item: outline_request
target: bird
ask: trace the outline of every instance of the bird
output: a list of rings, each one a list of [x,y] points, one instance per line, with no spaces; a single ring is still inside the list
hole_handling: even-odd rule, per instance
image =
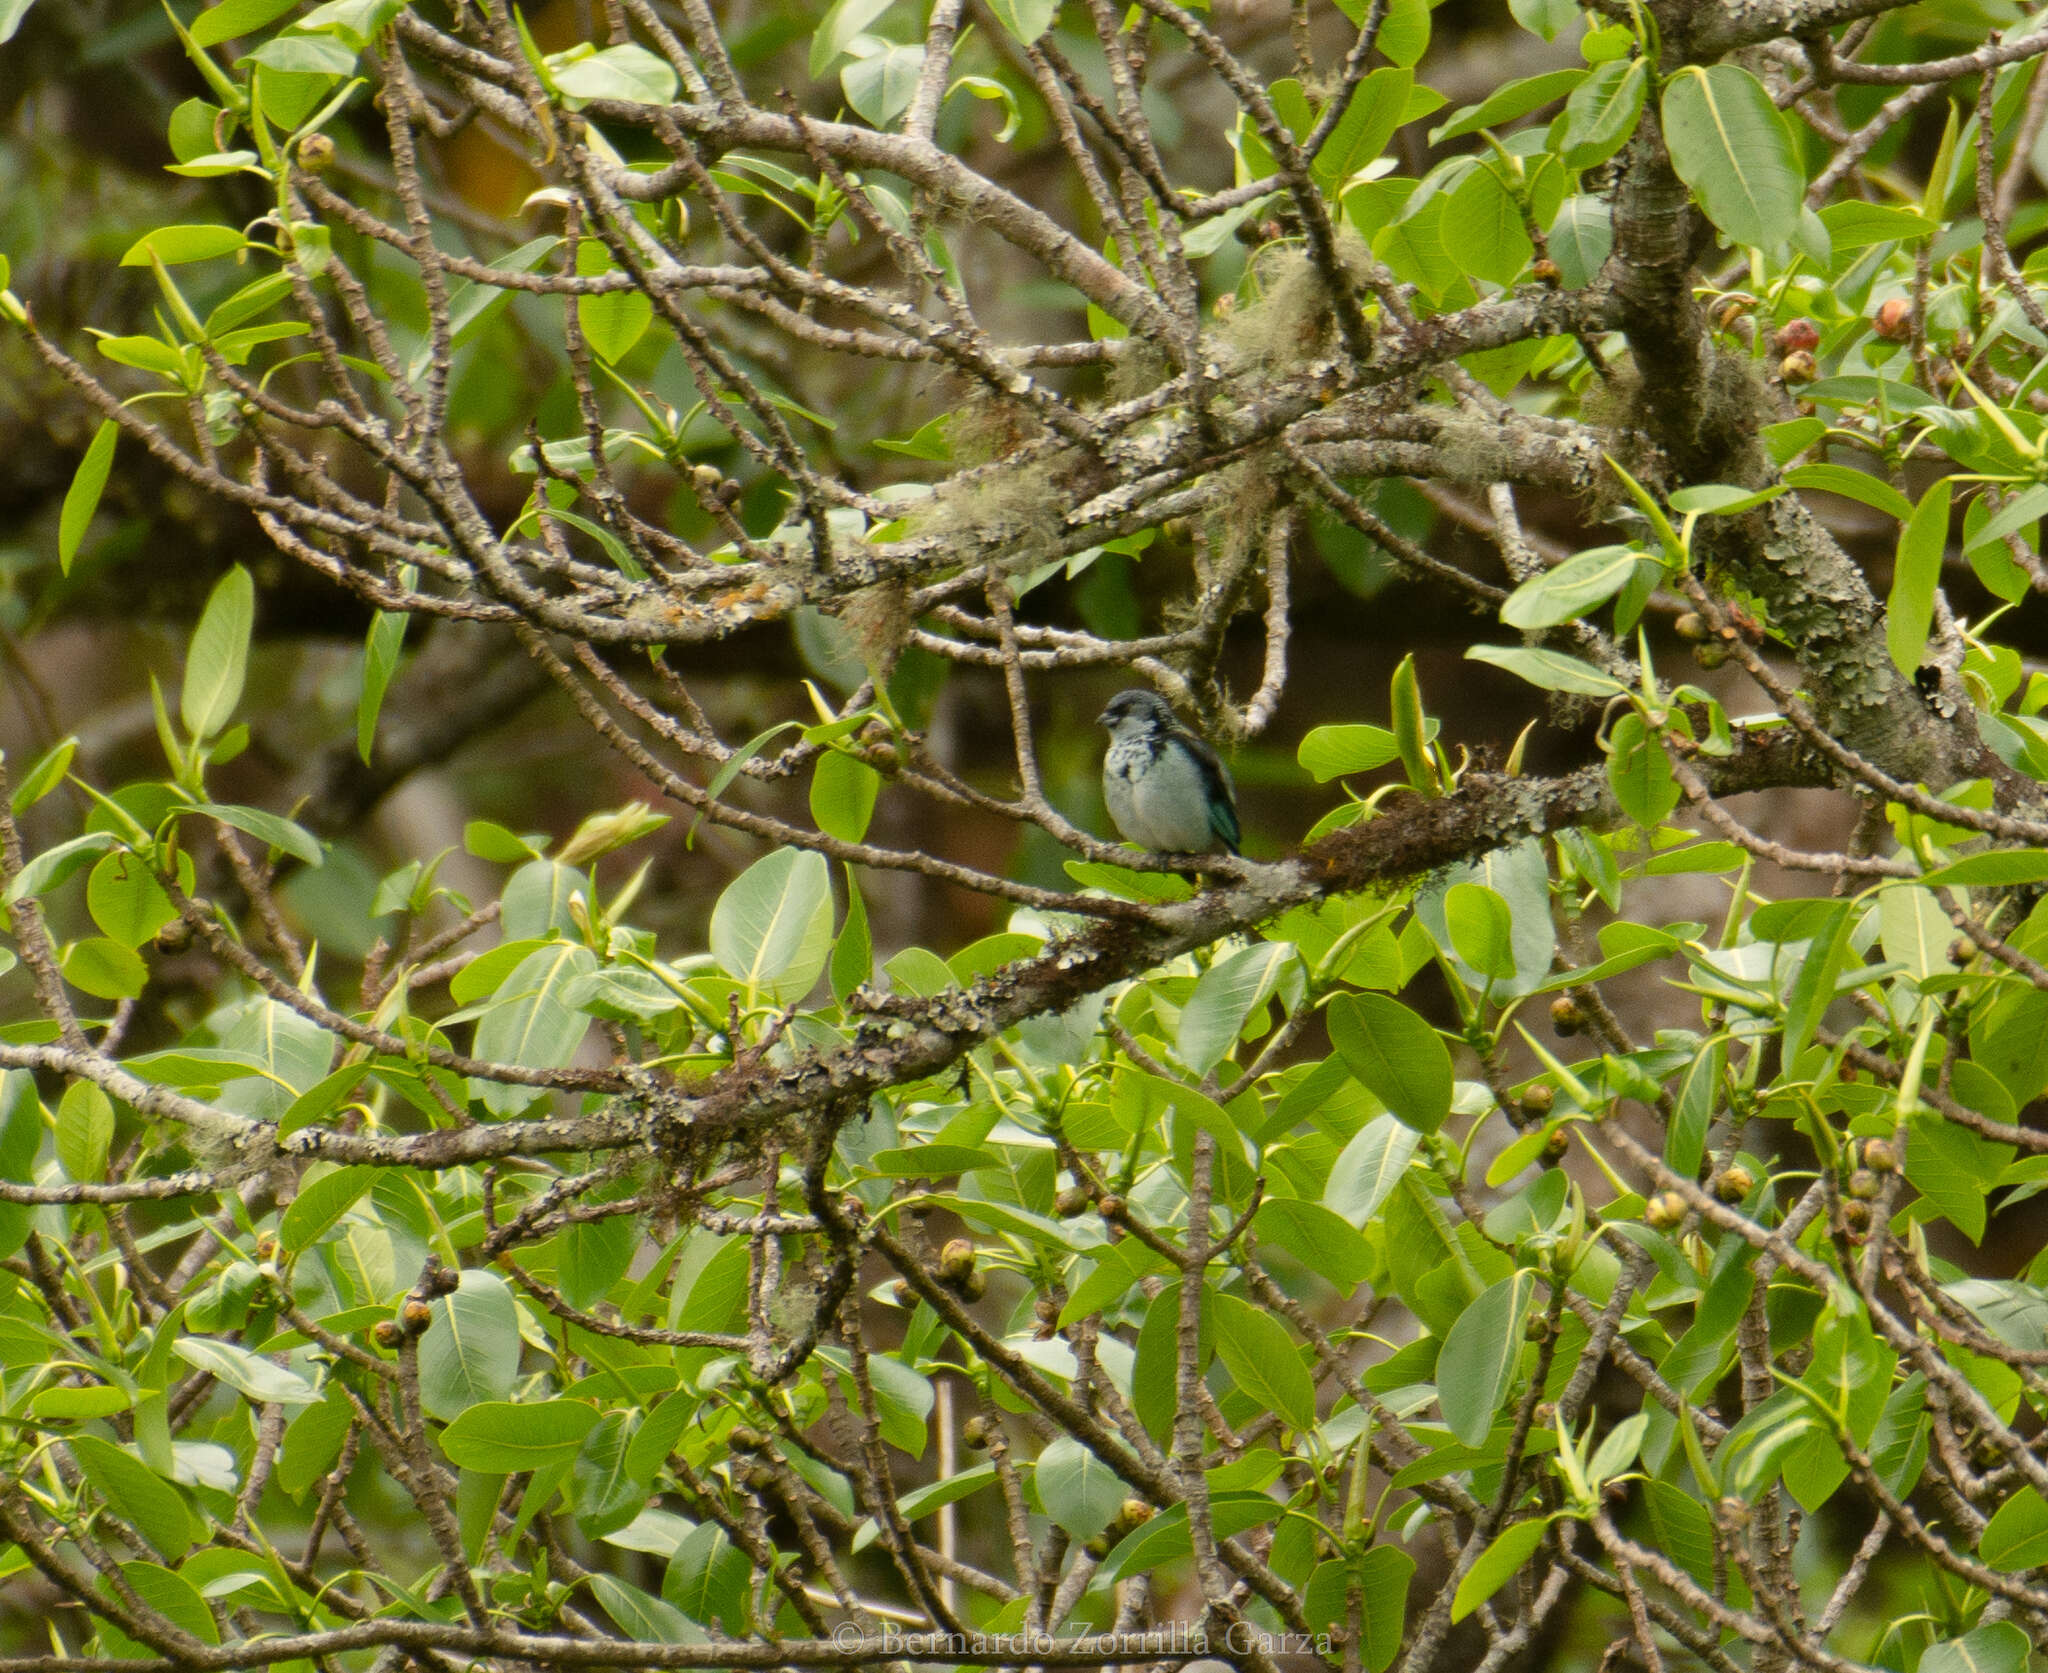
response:
[[[1231,775],[1210,745],[1180,722],[1164,699],[1145,689],[1128,689],[1111,699],[1097,720],[1111,735],[1101,774],[1105,801],[1119,833],[1142,847],[1158,852],[1200,854],[1222,850],[1239,855],[1240,830]]]

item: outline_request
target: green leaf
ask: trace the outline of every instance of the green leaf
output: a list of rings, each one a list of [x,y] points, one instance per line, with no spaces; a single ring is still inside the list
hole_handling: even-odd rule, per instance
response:
[[[140,856],[122,849],[105,855],[94,868],[87,884],[87,907],[94,921],[110,940],[129,948],[138,948],[179,917],[178,911]],[[179,854],[184,885],[189,892],[193,882],[190,858]]]
[[[1351,1293],[1368,1279],[1376,1263],[1366,1239],[1350,1222],[1321,1204],[1294,1197],[1269,1196],[1262,1202],[1253,1223],[1262,1240],[1276,1244],[1342,1292]]]
[[[1500,619],[1508,625],[1524,629],[1549,627],[1574,619],[1610,599],[1633,578],[1644,557],[1630,548],[1609,546],[1579,554],[1519,585],[1501,606]]]
[[[1938,1212],[1975,1244],[1981,1240],[1987,1223],[1986,1196],[2013,1155],[2012,1147],[1994,1144],[1936,1115],[1927,1114],[1915,1119],[1906,1153],[1905,1176]]]
[[[709,935],[710,949],[723,970],[771,1003],[790,1003],[802,998],[816,982],[831,954],[832,905],[827,861],[816,853],[781,847],[754,863],[722,893],[712,913]]]
[[[1505,83],[1478,105],[1465,107],[1449,120],[1430,131],[1429,140],[1432,145],[1486,128],[1505,124],[1573,92],[1588,76],[1585,70],[1573,68],[1553,71]]]
[[[618,362],[633,348],[652,321],[653,306],[650,298],[638,289],[628,288],[577,297],[576,304],[578,324],[592,352],[608,365]],[[616,270],[605,247],[595,240],[586,240],[577,248],[576,271],[582,277],[596,277]]]
[[[821,78],[830,67],[845,51],[850,42],[889,9],[892,0],[835,0],[811,37],[808,70],[813,79]]]
[[[366,1166],[351,1166],[334,1170],[305,1184],[280,1218],[278,1242],[287,1253],[297,1254],[318,1241],[371,1186],[379,1170]]]
[[[422,1404],[430,1415],[451,1420],[479,1402],[505,1401],[510,1397],[517,1379],[520,1345],[517,1310],[508,1285],[493,1273],[464,1270],[457,1291],[431,1301],[432,1322],[419,1341],[419,1371]]]
[[[99,998],[115,1000],[136,998],[141,994],[148,981],[148,968],[135,951],[110,938],[92,937],[73,943],[66,950],[61,964],[65,980],[82,991]]]
[[[237,62],[238,66],[253,63],[279,75],[298,76],[346,76],[355,68],[356,52],[338,38],[316,35],[281,35],[259,45]],[[266,80],[265,85],[275,88],[275,83]]]
[[[1558,149],[1568,168],[1578,170],[1592,169],[1615,154],[1632,136],[1639,122],[1650,80],[1648,62],[1638,59],[1604,61],[1573,91],[1568,104]]]
[[[64,499],[59,520],[58,551],[61,571],[67,575],[99,503],[109,476],[119,428],[113,419],[101,421],[76,471]]]
[[[1534,253],[1520,205],[1493,167],[1481,161],[1445,199],[1440,235],[1465,271],[1504,286],[1510,283],[1527,267]]]
[[[459,1467],[494,1474],[510,1474],[534,1470],[573,1459],[598,1421],[598,1409],[581,1400],[556,1399],[532,1403],[491,1400],[470,1404],[450,1422],[439,1437],[443,1452]]]
[[[175,1562],[183,1557],[194,1541],[192,1517],[179,1493],[126,1450],[96,1436],[74,1435],[65,1442],[89,1484],[123,1521],[127,1522],[164,1557]]]
[[[1513,914],[1508,902],[1494,889],[1478,883],[1462,882],[1451,885],[1444,895],[1444,910],[1452,944],[1461,959],[1484,977],[1501,982],[1512,981],[1517,971],[1513,934]]]
[[[850,866],[846,870],[847,914],[830,954],[829,982],[835,1000],[843,1006],[851,994],[873,974],[873,946],[864,901]]]
[[[474,1054],[489,1061],[540,1070],[560,1068],[570,1064],[590,1027],[590,1017],[570,1004],[566,990],[574,980],[598,970],[598,960],[588,947],[566,942],[548,944],[528,955],[505,979],[494,1002],[477,1023]],[[497,1114],[510,1114],[542,1095],[537,1087],[480,1080],[473,1082],[473,1095]]]
[[[23,775],[9,798],[9,809],[17,818],[39,802],[61,783],[76,754],[78,743],[76,736],[67,736],[44,752]]]
[[[294,8],[297,0],[224,0],[195,17],[189,31],[192,44],[203,48],[217,45],[234,38],[250,34],[265,27]]]
[[[1800,465],[1784,473],[1784,481],[1792,487],[1827,492],[1857,501],[1892,516],[1903,523],[1913,516],[1913,503],[1880,477],[1846,466],[1823,463]]]
[[[1116,1516],[1128,1491],[1119,1476],[1077,1439],[1063,1435],[1048,1445],[1037,1459],[1034,1481],[1039,1497],[1051,1519],[1077,1541],[1085,1541],[1102,1532]]]
[[[1910,678],[1917,673],[1925,654],[1948,533],[1952,479],[1945,475],[1928,489],[1901,530],[1886,613],[1886,641],[1895,666]]]
[[[1394,133],[1407,119],[1408,104],[1414,89],[1413,70],[1395,65],[1374,71],[1360,84],[1350,103],[1312,162],[1312,175],[1328,194],[1336,195],[1353,176],[1380,157]]]
[[[1473,1564],[1460,1582],[1453,1600],[1451,1618],[1455,1624],[1486,1601],[1505,1584],[1539,1548],[1548,1525],[1547,1517],[1513,1524],[1499,1534]]]
[[[218,258],[247,248],[249,240],[238,228],[216,224],[195,224],[156,228],[132,245],[122,256],[120,265],[147,267],[154,261],[170,266]]]
[[[321,1396],[304,1377],[240,1346],[206,1336],[179,1336],[171,1350],[190,1365],[205,1372],[258,1404],[274,1403],[291,1406],[314,1404]]]
[[[323,852],[317,839],[296,823],[261,809],[237,805],[208,803],[176,803],[171,811],[201,815],[238,830],[316,869],[323,863]]]
[[[396,672],[409,620],[407,613],[380,611],[374,615],[365,644],[363,683],[357,709],[357,748],[359,757],[366,765],[371,762],[379,713],[391,680]]]
[[[1619,680],[1574,657],[1550,651],[1518,647],[1473,646],[1466,651],[1466,658],[1497,666],[1541,688],[1581,695],[1606,697],[1625,694],[1629,688]]]
[[[1665,137],[1674,169],[1696,195],[1705,214],[1736,246],[1778,251],[1789,242],[1798,226],[1805,182],[1789,130],[1766,90],[1753,74],[1731,63],[1682,66],[1666,83],[1660,105]]]
[[[848,843],[860,843],[866,835],[881,783],[881,775],[864,761],[839,749],[827,749],[819,756],[814,769],[810,793],[810,807],[814,821],[826,833]]]
[[[1640,716],[1632,712],[1623,715],[1610,732],[1611,747],[1607,762],[1609,783],[1624,811],[1639,824],[1654,831],[1676,807],[1683,794],[1661,740],[1646,727]]]
[[[1509,11],[1525,29],[1547,41],[1555,40],[1560,33],[1578,21],[1578,10],[1574,0],[1509,0]]]
[[[1437,1381],[1444,1420],[1458,1439],[1475,1448],[1485,1442],[1495,1414],[1510,1391],[1525,1342],[1525,1316],[1536,1285],[1535,1273],[1522,1269],[1490,1286],[1459,1314],[1446,1337],[1438,1359]]]
[[[1559,206],[1548,231],[1548,248],[1551,258],[1559,265],[1561,283],[1576,290],[1590,284],[1609,256],[1613,240],[1611,207],[1598,196],[1580,194],[1566,197]]]
[[[2035,1489],[2022,1485],[2000,1506],[1980,1535],[1978,1553],[1987,1565],[2002,1572],[2022,1572],[2048,1563],[2048,1504]]]
[[[106,1093],[95,1083],[79,1080],[67,1087],[57,1110],[54,1147],[67,1178],[80,1183],[97,1182],[103,1178],[115,1123],[114,1108]]]
[[[736,1547],[722,1525],[707,1521],[692,1531],[678,1547],[664,1576],[663,1596],[689,1618],[707,1625],[721,1624],[728,1635],[737,1637],[749,1630],[751,1619],[750,1595],[753,1571],[745,1553]]]
[[[1282,972],[1295,953],[1292,943],[1268,941],[1241,948],[1215,963],[1200,978],[1182,1010],[1178,1030],[1177,1048],[1183,1063],[1196,1074],[1204,1076],[1230,1053],[1248,1019],[1265,1008],[1277,986]]]
[[[1376,769],[1397,758],[1399,749],[1393,733],[1384,728],[1363,724],[1320,726],[1312,729],[1301,741],[1297,754],[1298,763],[1319,783]]]
[[[1237,1297],[1221,1293],[1214,1298],[1215,1351],[1239,1389],[1251,1397],[1261,1409],[1276,1412],[1290,1428],[1305,1434],[1315,1427],[1316,1403],[1314,1386],[1293,1337],[1279,1320]],[[1041,1463],[1040,1486],[1043,1493],[1043,1467]]]
[[[1354,1076],[1383,1102],[1394,1117],[1421,1134],[1434,1133],[1448,1116],[1453,1092],[1453,1070],[1449,1053],[1435,1030],[1416,1013],[1390,997],[1375,993],[1338,995],[1328,1007],[1328,1024],[1332,1041]]]
[[[236,564],[215,584],[196,628],[187,654],[184,683],[180,695],[180,715],[188,734],[196,741],[210,740],[231,718],[243,692],[254,612],[253,583],[247,570]]]
[[[1925,873],[1921,881],[1929,887],[1940,886],[2004,887],[2048,881],[2048,849],[2005,849],[1975,854]]]
[[[1105,1581],[1112,1582],[1151,1571],[1168,1562],[1190,1556],[1192,1550],[1184,1505],[1175,1505],[1154,1516],[1112,1548],[1100,1571]],[[1214,1537],[1220,1541],[1276,1519],[1285,1508],[1279,1501],[1262,1492],[1232,1489],[1212,1492],[1210,1506]]]
[[[915,93],[924,62],[923,46],[889,46],[847,64],[841,73],[841,83],[849,105],[873,126],[882,129],[894,123],[907,109]]]
[[[1059,10],[1059,0],[990,0],[991,9],[1005,28],[1020,44],[1028,47],[1037,41],[1051,25]]]
[[[110,831],[91,831],[46,850],[30,859],[7,887],[3,900],[9,903],[46,893],[83,867],[95,856],[118,846],[118,838]]]
[[[12,38],[36,0],[0,0],[0,44],[4,44]],[[4,275],[0,275],[0,287],[4,287]]]
[[[627,1636],[641,1642],[682,1644],[703,1642],[703,1633],[675,1606],[609,1574],[597,1570],[590,1577],[591,1590],[598,1602]]]
[[[1977,1628],[1960,1637],[1931,1644],[1921,1655],[1917,1673],[2025,1673],[2030,1659],[2030,1641],[2022,1629],[2010,1621],[1999,1621]]]
[[[1366,1123],[1344,1147],[1331,1167],[1322,1203],[1352,1226],[1363,1227],[1378,1212],[1404,1175],[1419,1143],[1419,1132],[1386,1114]]]

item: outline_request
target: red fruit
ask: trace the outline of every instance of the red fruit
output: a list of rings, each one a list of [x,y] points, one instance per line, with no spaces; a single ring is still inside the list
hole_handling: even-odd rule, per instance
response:
[[[1820,332],[1809,318],[1801,317],[1792,320],[1780,328],[1775,335],[1775,345],[1781,354],[1788,354],[1799,351],[1811,351],[1817,347],[1820,341]]]

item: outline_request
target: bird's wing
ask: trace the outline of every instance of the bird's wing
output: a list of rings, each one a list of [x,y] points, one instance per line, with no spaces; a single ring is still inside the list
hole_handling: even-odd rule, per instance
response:
[[[1180,736],[1200,771],[1209,808],[1211,830],[1232,855],[1238,855],[1241,833],[1235,802],[1234,784],[1228,770],[1212,747],[1195,733],[1181,729]]]

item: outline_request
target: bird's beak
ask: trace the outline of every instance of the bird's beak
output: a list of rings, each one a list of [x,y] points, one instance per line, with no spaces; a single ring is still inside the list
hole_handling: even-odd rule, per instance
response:
[[[1096,725],[1106,728],[1111,725],[1112,717],[1108,708],[1096,717]]]

